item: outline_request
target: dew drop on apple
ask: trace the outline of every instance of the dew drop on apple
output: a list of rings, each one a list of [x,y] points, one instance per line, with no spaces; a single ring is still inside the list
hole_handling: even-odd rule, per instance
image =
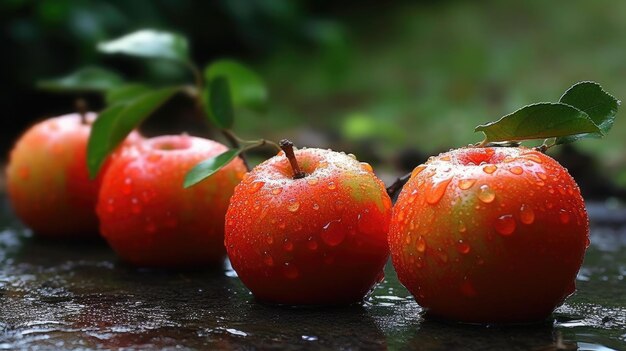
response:
[[[265,182],[261,181],[256,181],[258,182],[253,182],[248,189],[248,192],[252,194],[255,193],[264,186]]]
[[[127,195],[131,194],[132,190],[132,179],[130,178],[125,178],[124,181],[124,183],[122,187],[122,193],[126,195]]]
[[[294,213],[298,211],[300,207],[300,203],[296,201],[292,202],[290,202],[287,207],[288,211]]]
[[[471,247],[461,239],[462,240],[459,240],[456,247],[458,252],[465,255],[466,254],[467,254],[471,251]]]
[[[537,155],[531,154],[525,154],[527,155],[523,155],[523,157],[536,163],[541,164],[542,162],[542,161]]]
[[[416,250],[421,253],[423,253],[426,249],[426,243],[423,237],[420,235],[416,241]]]
[[[465,233],[467,230],[467,228],[465,224],[462,220],[459,220],[458,227],[458,231],[461,233]]]
[[[328,223],[322,228],[321,237],[325,244],[329,246],[336,246],[342,243],[345,238],[345,233],[341,225],[341,220],[336,220]]]
[[[523,168],[519,166],[513,166],[515,167],[511,167],[509,170],[512,174],[519,175],[521,175],[523,172]]]
[[[495,198],[495,193],[488,185],[484,184],[485,185],[481,185],[478,191],[477,196],[480,201],[487,204],[493,202]]]
[[[422,256],[418,256],[417,258],[416,265],[417,268],[423,268],[424,266],[424,260]]]
[[[471,179],[463,179],[459,180],[458,185],[458,187],[462,190],[466,190],[470,188],[475,184],[476,181],[477,180],[469,178]]]
[[[300,274],[298,268],[292,263],[286,262],[283,266],[282,272],[283,271],[284,276],[289,279],[296,279],[298,278]]]
[[[559,212],[559,219],[561,223],[566,224],[570,222],[570,216],[567,212],[566,210],[562,209]]]
[[[307,242],[306,245],[309,250],[313,251],[317,250],[318,246],[318,244],[316,240],[312,237],[310,237]]]
[[[315,210],[319,210],[320,206],[316,203],[315,202],[312,206],[313,209]]]
[[[333,190],[336,189],[336,184],[333,182],[329,182],[327,186],[327,187],[329,190]]]
[[[543,180],[546,180],[547,179],[547,175],[545,173],[541,172],[538,172],[536,173],[539,178]]]
[[[496,230],[500,235],[507,236],[511,235],[515,231],[516,225],[515,220],[512,215],[508,214],[507,215],[503,215],[497,218],[494,225]]]
[[[266,242],[268,245],[272,245],[274,241],[273,236],[271,234],[267,234],[266,237]]]
[[[426,202],[429,204],[434,205],[438,203],[441,199],[445,193],[447,187],[451,180],[451,178],[444,180],[437,183],[433,185],[426,197]]]
[[[307,182],[308,184],[312,186],[317,184],[318,183],[318,179],[313,177],[308,177]]]
[[[281,193],[282,192],[282,188],[278,187],[275,188],[271,190],[272,194],[277,195]]]
[[[490,164],[483,167],[483,171],[488,174],[492,174],[497,170],[497,166]]]
[[[270,267],[274,266],[274,261],[271,255],[266,251],[263,254],[263,260],[264,264]]]
[[[373,172],[373,168],[372,167],[369,163],[365,162],[361,162],[361,164],[360,164],[362,169],[368,172]]]
[[[522,204],[520,208],[520,214],[519,216],[521,223],[529,225],[533,223],[535,219],[535,214],[532,208],[526,205],[527,204]]]
[[[134,198],[131,198],[131,212],[135,214],[140,214],[142,209],[140,203],[139,205],[139,201],[136,197],[132,197]]]
[[[285,238],[283,244],[283,249],[288,252],[293,251],[294,246],[292,242],[287,238]]]
[[[426,167],[426,166],[421,165],[414,168],[414,169],[411,174],[411,178],[415,177],[416,176],[423,171]]]

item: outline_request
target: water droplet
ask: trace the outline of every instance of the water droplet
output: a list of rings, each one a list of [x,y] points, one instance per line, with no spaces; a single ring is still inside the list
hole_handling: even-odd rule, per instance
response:
[[[333,182],[329,182],[327,186],[327,187],[329,190],[333,190],[336,189],[336,184]]]
[[[543,180],[546,180],[547,179],[547,175],[545,173],[541,172],[538,172],[536,173],[539,178]]]
[[[522,204],[520,208],[520,220],[523,224],[527,224],[528,225],[533,223],[535,219],[535,214],[532,208],[526,205],[527,204]]]
[[[415,177],[416,176],[423,171],[426,167],[427,166],[422,165],[415,167],[411,174],[411,178]]]
[[[466,190],[470,188],[475,184],[476,180],[477,179],[461,179],[460,181],[459,179],[458,187],[463,190]]]
[[[310,177],[307,179],[307,183],[312,186],[317,184],[319,179]]]
[[[423,237],[420,235],[417,240],[416,243],[416,250],[421,253],[425,252],[426,248],[426,243]]]
[[[554,194],[555,192],[553,188],[551,186],[548,190],[549,195],[550,194]]]
[[[449,178],[433,185],[426,197],[426,202],[429,204],[434,205],[438,203],[441,199],[445,193],[447,187],[451,180],[451,178]]]
[[[463,221],[459,220],[458,227],[458,231],[461,233],[465,233],[467,230],[465,223]]]
[[[417,257],[416,266],[418,268],[423,268],[424,266],[424,261],[422,257],[420,256]]]
[[[355,160],[357,159],[355,155],[351,153],[348,153],[347,156]]]
[[[135,197],[134,196],[131,200],[131,212],[135,214],[140,214],[142,209],[140,203],[139,205],[139,200]]]
[[[288,252],[293,251],[294,246],[292,242],[287,238],[285,238],[283,244],[283,249]]]
[[[493,165],[494,164],[490,164],[483,167],[483,171],[488,174],[492,174],[493,173],[497,170],[497,166]]]
[[[329,246],[336,246],[342,243],[345,238],[345,232],[341,226],[341,220],[333,220],[335,221],[328,222],[323,228],[321,233],[321,237],[325,244]]]
[[[543,186],[546,184],[542,181],[540,180],[535,183],[539,186]]]
[[[523,172],[523,168],[519,166],[514,166],[509,169],[510,172],[516,175],[521,175]]]
[[[255,193],[264,186],[265,182],[259,181],[255,182],[253,182],[248,189],[248,192],[252,194]]]
[[[297,212],[299,210],[300,206],[299,202],[295,201],[290,203],[289,204],[287,207],[288,211],[291,212]]]
[[[444,161],[450,161],[451,159],[449,155],[446,155],[439,158],[441,159],[439,160]]]
[[[403,221],[405,216],[405,212],[401,209],[397,212],[397,220],[398,222],[402,222]]]
[[[27,166],[23,166],[19,168],[18,173],[19,178],[23,180],[27,180],[29,178],[30,174],[30,170]]]
[[[281,193],[282,192],[282,188],[278,187],[273,189],[272,189],[271,193],[275,195],[277,195]]]
[[[270,267],[274,266],[274,261],[271,255],[266,251],[263,254],[263,260],[264,264]]]
[[[570,216],[567,212],[566,210],[562,209],[559,212],[559,219],[561,223],[566,224],[570,222]]]
[[[482,202],[487,204],[493,202],[495,198],[495,193],[488,185],[484,184],[485,185],[481,185],[477,194],[478,199]]]
[[[271,234],[267,234],[266,239],[266,243],[270,245],[273,244],[274,240],[273,241],[273,236]]]
[[[316,240],[312,237],[310,237],[307,242],[307,244],[306,244],[308,249],[313,251],[318,249],[318,244]]]
[[[526,154],[522,157],[525,158],[541,165],[542,161],[539,156],[538,156],[534,154]]]
[[[126,195],[127,195],[131,194],[132,190],[132,179],[130,178],[125,178],[124,183],[122,187],[122,193]]]
[[[316,203],[315,202],[312,206],[313,209],[315,210],[319,210],[320,206]]]
[[[462,240],[459,240],[457,244],[457,251],[462,254],[468,254],[471,250],[470,246]]]
[[[369,163],[363,162],[361,164],[361,168],[366,171],[368,172],[372,172],[373,174],[373,169],[371,165]]]
[[[473,285],[468,279],[464,279],[464,280],[460,287],[460,290],[463,295],[469,297],[474,297],[478,294],[477,293]]]
[[[283,273],[286,278],[290,279],[294,279],[298,278],[300,274],[298,269],[297,268],[293,263],[286,262],[283,267]]]
[[[410,234],[407,234],[405,238],[405,242],[407,245],[411,243],[412,238]]]
[[[494,226],[495,226],[496,231],[500,234],[504,236],[508,236],[512,234],[515,230],[516,226],[515,220],[512,215],[508,214],[507,215],[503,215],[497,218],[497,219]]]

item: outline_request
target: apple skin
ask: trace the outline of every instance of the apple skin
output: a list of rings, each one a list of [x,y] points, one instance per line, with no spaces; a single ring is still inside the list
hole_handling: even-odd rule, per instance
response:
[[[241,181],[246,170],[241,158],[237,158],[206,180],[188,189],[183,188],[184,175],[199,162],[218,155],[227,150],[226,146],[211,140],[185,135],[153,137],[132,148],[127,148],[112,158],[110,166],[104,176],[97,207],[103,237],[123,260],[135,266],[170,268],[193,268],[224,263],[225,251],[223,242],[224,232],[224,218],[230,198],[236,185]]]
[[[578,186],[565,169],[549,156],[528,148],[500,148],[463,148],[440,154],[414,170],[413,175],[401,192],[395,206],[389,237],[392,260],[401,282],[407,287],[430,316],[448,320],[476,323],[521,323],[545,320],[575,289],[575,280],[589,242],[588,218]]]
[[[32,229],[36,235],[49,238],[84,239],[98,237],[98,220],[94,210],[101,181],[101,175],[92,181],[89,177],[86,161],[87,144],[92,124],[96,117],[95,113],[86,113],[84,124],[79,114],[70,114],[41,121],[30,128],[20,137],[10,154],[10,159],[7,169],[7,186],[10,202],[16,214],[25,225]],[[129,145],[141,139],[138,133],[133,132],[124,144]]]
[[[359,302],[383,276],[383,269],[388,257],[387,235],[392,209],[391,201],[382,182],[373,174],[371,166],[345,154],[322,149],[303,149],[294,151],[296,158],[306,177],[293,180],[293,170],[283,152],[255,167],[236,188],[226,216],[225,243],[231,263],[241,280],[260,301],[279,304],[298,305],[332,305]]]

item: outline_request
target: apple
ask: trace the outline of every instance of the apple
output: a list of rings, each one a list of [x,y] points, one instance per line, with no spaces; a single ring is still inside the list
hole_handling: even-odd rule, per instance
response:
[[[137,266],[171,268],[192,268],[205,265],[217,265],[225,259],[224,238],[224,218],[230,198],[236,185],[240,182],[246,170],[240,158],[235,159],[208,179],[191,188],[183,189],[183,182],[186,172],[202,160],[216,156],[227,150],[226,146],[211,140],[185,135],[173,135],[148,139],[113,156],[111,163],[103,178],[97,209],[102,234],[116,253],[125,261]]]
[[[239,277],[258,300],[271,303],[295,305],[329,305],[359,302],[383,276],[383,268],[388,257],[387,235],[392,209],[391,201],[382,182],[375,176],[370,165],[357,161],[354,156],[327,150],[311,148],[294,151],[290,142],[282,140],[281,145],[284,151],[255,167],[236,188],[226,215],[225,244],[232,265]]]
[[[21,136],[12,150],[7,170],[7,185],[10,202],[15,212],[24,224],[32,229],[36,235],[51,238],[98,238],[98,221],[95,210],[101,177],[90,181],[86,161],[86,152],[91,126],[97,115],[92,112],[84,115],[70,114],[44,120],[34,125]],[[132,133],[125,144],[134,143],[141,138],[137,133]]]
[[[543,320],[575,290],[575,278],[581,266],[585,250],[589,243],[588,217],[578,186],[566,170],[553,159],[543,153],[523,147],[465,147],[441,154],[414,169],[412,176],[401,192],[395,207],[389,235],[389,243],[393,262],[399,278],[431,316],[455,321],[485,323],[519,323]]]

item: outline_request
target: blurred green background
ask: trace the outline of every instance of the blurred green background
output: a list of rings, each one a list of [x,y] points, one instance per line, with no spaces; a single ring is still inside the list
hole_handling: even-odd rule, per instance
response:
[[[175,64],[101,55],[94,50],[97,43],[142,28],[172,30],[188,36],[195,61],[202,66],[214,59],[232,57],[253,66],[266,80],[270,89],[270,106],[264,114],[238,110],[235,130],[244,137],[277,139],[288,137],[300,145],[322,146],[354,153],[361,159],[372,163],[387,180],[424,160],[427,155],[482,140],[482,136],[472,132],[475,125],[488,122],[532,102],[558,100],[561,93],[578,80],[595,80],[618,98],[626,95],[626,2],[606,1],[396,1],[383,4],[379,1],[247,0],[201,1],[182,0],[88,1],[70,0],[3,0],[0,4],[1,33],[2,135],[1,145],[4,156],[21,131],[36,119],[73,111],[75,96],[36,91],[34,81],[63,75],[89,63],[111,67],[128,78],[163,84],[192,80],[188,70]],[[611,133],[602,140],[587,140],[552,152],[573,172],[587,196],[624,198],[626,179],[626,121],[621,112]],[[166,110],[166,115],[150,119],[159,131],[172,133],[187,129],[196,134],[207,133],[186,119],[182,101],[174,100]],[[93,94],[84,96],[94,110],[102,107],[102,98]]]

